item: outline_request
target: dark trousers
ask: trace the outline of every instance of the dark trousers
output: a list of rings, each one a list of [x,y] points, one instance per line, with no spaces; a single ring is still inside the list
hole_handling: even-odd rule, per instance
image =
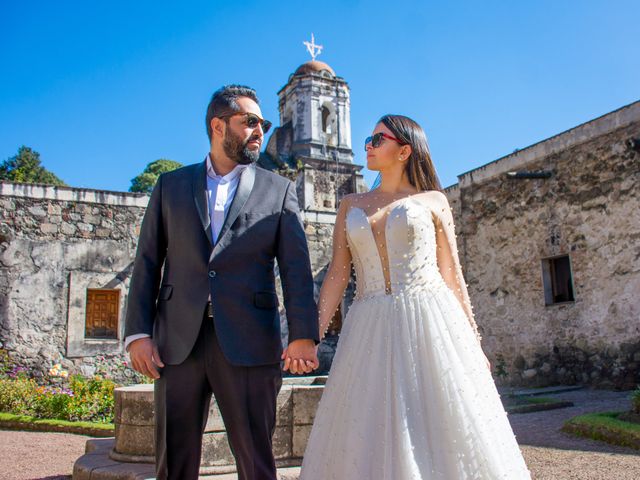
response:
[[[192,351],[184,362],[178,365],[166,365],[162,370],[160,379],[155,381],[156,451],[156,475],[158,480],[184,480],[197,479],[201,459],[202,437],[206,423],[212,392],[215,397],[224,422],[231,450],[235,458],[239,480],[276,480],[276,471],[272,448],[272,440],[276,418],[276,399],[282,384],[280,364],[251,367],[234,366],[229,363],[221,351],[215,332],[213,320],[205,315],[199,335]]]

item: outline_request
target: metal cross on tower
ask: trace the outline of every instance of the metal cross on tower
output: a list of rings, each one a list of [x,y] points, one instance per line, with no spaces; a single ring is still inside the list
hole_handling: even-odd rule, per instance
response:
[[[311,35],[311,42],[305,41],[303,43],[306,47],[311,56],[313,61],[315,61],[316,57],[320,54],[324,46],[315,44],[315,41],[313,33]]]

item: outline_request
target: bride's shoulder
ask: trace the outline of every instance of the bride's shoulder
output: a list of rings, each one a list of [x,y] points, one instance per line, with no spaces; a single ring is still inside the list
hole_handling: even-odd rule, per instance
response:
[[[416,196],[416,199],[425,205],[425,206],[433,211],[439,210],[443,208],[450,208],[448,199],[442,191],[438,190],[428,190],[422,192]]]
[[[359,203],[363,201],[366,197],[367,193],[354,193],[348,194],[341,198],[339,202],[339,207],[343,209]]]

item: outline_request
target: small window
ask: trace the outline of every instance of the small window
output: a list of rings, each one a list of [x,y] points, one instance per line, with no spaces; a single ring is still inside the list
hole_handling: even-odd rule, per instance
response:
[[[546,305],[575,301],[572,275],[570,259],[568,255],[542,259],[542,267],[545,302]]]
[[[329,130],[329,121],[330,113],[329,109],[325,106],[323,106],[321,110],[322,122],[322,131],[325,133],[330,133]]]
[[[119,312],[120,289],[87,289],[86,319],[85,322],[85,338],[108,339],[117,339],[117,335]]]

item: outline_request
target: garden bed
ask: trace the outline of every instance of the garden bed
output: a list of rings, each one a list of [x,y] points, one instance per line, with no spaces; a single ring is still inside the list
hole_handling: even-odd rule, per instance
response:
[[[129,368],[127,363],[117,358],[98,357],[95,363],[96,369],[94,375],[86,376],[65,370],[60,363],[54,365],[44,373],[40,370],[33,371],[13,361],[6,350],[0,348],[0,428],[12,429],[80,433],[95,436],[112,436],[114,432],[114,389],[119,385],[114,378],[110,378],[107,367],[115,365],[118,378],[125,378],[136,384],[145,378]]]

